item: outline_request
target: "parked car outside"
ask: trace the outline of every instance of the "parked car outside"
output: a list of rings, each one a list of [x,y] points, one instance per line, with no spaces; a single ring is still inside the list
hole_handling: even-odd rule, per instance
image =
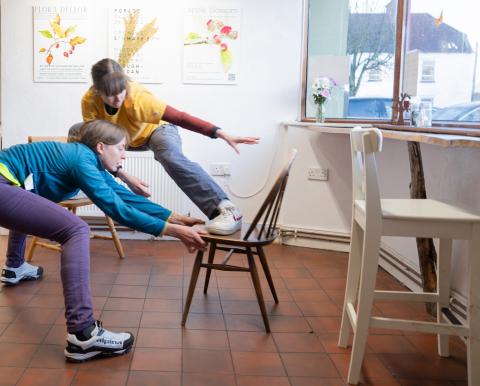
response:
[[[392,98],[384,97],[350,97],[348,103],[348,110],[347,117],[350,118],[384,119],[391,119],[392,115],[392,105],[393,101]]]
[[[463,103],[445,107],[434,111],[432,116],[433,120],[440,121],[452,121],[475,122],[480,122],[480,101],[475,102]]]

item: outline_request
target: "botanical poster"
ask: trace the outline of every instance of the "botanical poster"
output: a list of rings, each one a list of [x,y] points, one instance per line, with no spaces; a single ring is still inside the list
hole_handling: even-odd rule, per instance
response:
[[[162,83],[163,67],[162,60],[165,61],[165,54],[161,48],[162,40],[159,35],[158,18],[160,11],[154,8],[136,7],[119,7],[109,9],[109,57],[118,61],[122,66],[129,77],[139,82],[146,83]]]
[[[240,8],[238,3],[227,2],[217,3],[195,3],[186,8],[184,26],[184,52],[183,75],[184,83],[213,84],[236,84],[238,80],[238,72],[240,57],[239,42],[241,38],[240,25]]]
[[[87,6],[82,4],[70,5],[47,5],[33,5],[34,61],[34,81],[39,82],[87,82],[89,78],[89,70],[91,65],[89,43],[87,36],[89,30]]]

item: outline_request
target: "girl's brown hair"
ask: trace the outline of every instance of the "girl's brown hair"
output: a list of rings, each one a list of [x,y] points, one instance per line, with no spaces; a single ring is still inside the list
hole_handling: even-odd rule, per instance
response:
[[[99,92],[107,96],[114,96],[126,90],[128,91],[128,86],[129,78],[124,72],[120,64],[113,60],[108,58],[106,58],[101,60],[92,66],[91,73],[94,88]]]
[[[107,121],[101,120],[93,120],[83,124],[80,129],[76,141],[77,141],[86,145],[92,149],[95,149],[96,145],[101,142],[107,145],[115,145],[122,141],[125,137],[127,147],[130,141],[130,137],[128,132],[125,128]]]

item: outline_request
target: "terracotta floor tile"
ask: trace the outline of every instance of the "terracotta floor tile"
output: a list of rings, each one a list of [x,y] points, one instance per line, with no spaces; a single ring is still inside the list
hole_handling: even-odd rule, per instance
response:
[[[338,378],[339,374],[330,358],[327,354],[319,353],[282,353],[281,357],[286,369],[288,376],[292,377],[295,376],[312,376],[326,378]]]
[[[237,382],[238,386],[266,386],[264,385],[273,386],[290,386],[289,379],[286,377],[276,377],[254,376],[237,376]]]
[[[150,276],[149,286],[165,286],[182,287],[183,283],[183,276],[181,275],[172,275],[154,274]]]
[[[127,386],[181,386],[181,373],[173,373],[150,371],[130,371]]]
[[[149,312],[173,312],[180,313],[182,310],[182,300],[156,299],[145,299],[143,306],[143,310]]]
[[[372,349],[375,353],[400,354],[405,353],[407,354],[415,352],[415,348],[413,344],[408,341],[408,339],[403,336],[399,335],[370,335],[367,339],[367,343]]]
[[[74,369],[78,368],[78,364],[70,363],[65,360],[64,350],[66,345],[55,345],[45,344],[40,346],[33,356],[29,365],[29,367],[35,368],[64,369]]]
[[[110,327],[139,327],[142,313],[137,311],[114,311],[104,310],[101,315],[101,319],[104,325]]]
[[[183,329],[183,348],[188,349],[197,349],[216,350],[220,350],[224,351],[229,349],[229,343],[226,331],[195,330],[191,329]]]
[[[186,323],[186,328],[191,329],[214,330],[225,330],[225,324],[223,315],[217,314],[203,314],[189,313]]]
[[[64,306],[64,299],[62,295],[36,295],[31,298],[31,299],[27,306],[30,307],[55,308],[63,308]]]
[[[217,374],[195,373],[184,373],[183,376],[183,381],[182,386],[236,386],[234,374]]]
[[[105,303],[103,307],[104,310],[127,311],[142,311],[144,306],[145,299],[118,298],[114,297],[110,297]]]
[[[143,312],[141,318],[140,327],[149,328],[181,328],[180,322],[181,322],[181,313],[173,313],[151,312]]]
[[[222,314],[222,307],[220,301],[216,298],[209,297],[207,298],[203,297],[199,298],[193,300],[189,312],[193,313]]]
[[[321,302],[330,300],[329,296],[327,294],[324,290],[320,289],[314,289],[310,290],[291,290],[290,292],[296,302],[308,301],[312,301]]]
[[[27,366],[39,346],[30,344],[22,344],[8,343],[2,342],[0,345],[0,366],[25,367]]]
[[[292,290],[300,290],[302,289],[307,290],[316,289],[320,289],[320,287],[316,280],[312,278],[285,278],[284,280],[286,285],[288,289]]]
[[[56,386],[69,386],[71,383],[77,371],[73,369],[41,369],[31,368],[27,369],[17,384],[19,386],[41,385]]]
[[[261,315],[238,315],[226,314],[224,316],[226,325],[228,331],[252,331],[265,332],[265,327]]]
[[[56,308],[43,308],[29,307],[23,309],[17,316],[14,321],[14,323],[23,324],[23,323],[36,324],[53,324],[63,310]]]
[[[233,368],[231,356],[229,351],[209,350],[185,349],[183,351],[183,364],[182,371],[185,373],[193,372],[198,373],[204,373],[227,374],[233,373]]]
[[[66,337],[67,331],[65,325],[53,325],[49,331],[43,342],[44,344],[51,345],[64,345],[66,341]]]
[[[25,370],[24,368],[14,367],[1,367],[0,365],[0,386],[12,386],[16,385],[16,384],[21,377]]]
[[[148,286],[147,289],[146,298],[162,299],[166,299],[181,300],[182,298],[182,287],[164,287]]]
[[[0,323],[7,323],[5,324],[12,322],[18,315],[21,311],[21,309],[20,308],[8,307],[0,307]]]
[[[113,285],[112,289],[109,296],[112,297],[125,298],[129,298],[144,299],[146,295],[147,286],[132,285]]]
[[[182,348],[182,334],[181,330],[173,329],[162,329],[144,328],[140,328],[138,334],[136,338],[136,347],[168,348]]]
[[[289,378],[291,386],[346,386],[345,382],[340,378],[331,378],[309,377],[291,377]],[[361,384],[363,386],[367,386],[365,385]]]
[[[291,352],[302,353],[315,352],[319,353],[322,352],[326,352],[320,340],[315,334],[311,333],[274,333],[273,336],[279,352],[284,353]]]
[[[21,323],[17,324],[11,323],[5,330],[0,337],[0,344],[4,342],[17,343],[30,343],[34,344],[41,343],[44,339],[48,333],[51,327],[50,325],[44,324]]]
[[[273,376],[286,376],[285,370],[282,363],[280,356],[276,353],[245,352],[236,352],[232,351],[232,356],[236,375],[250,375]]]
[[[340,328],[341,318],[339,317],[306,317],[307,321],[312,328],[317,334],[328,333],[338,333]]]
[[[100,386],[122,386],[126,384],[128,376],[128,371],[117,371],[101,370],[96,369],[92,370],[79,370],[76,375],[72,384],[72,386],[93,386],[91,385]]]
[[[305,318],[301,317],[291,316],[269,316],[271,331],[274,332],[310,332],[311,329]]]
[[[304,316],[341,316],[342,309],[334,302],[330,300],[319,302],[306,301],[297,302],[298,306],[301,310]]]
[[[228,331],[228,337],[230,345],[232,351],[241,352],[277,352],[277,349],[271,335],[264,332],[244,332]]]
[[[118,274],[114,282],[114,284],[119,285],[133,285],[144,286],[148,285],[150,277],[150,275],[144,274]]]
[[[131,370],[163,371],[172,372],[179,372],[181,369],[181,350],[177,349],[142,348],[136,348],[133,355],[133,359],[131,365]]]

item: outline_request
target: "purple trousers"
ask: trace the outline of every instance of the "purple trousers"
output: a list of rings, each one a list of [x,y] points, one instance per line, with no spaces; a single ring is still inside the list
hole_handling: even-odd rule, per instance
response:
[[[80,331],[94,323],[92,300],[89,281],[90,263],[90,231],[88,225],[78,217],[56,204],[40,196],[10,184],[4,177],[0,175],[0,226],[10,230],[6,260],[6,266],[15,268],[23,264],[24,258],[26,235],[32,235],[58,242],[62,246],[61,259],[61,275],[65,304],[65,314],[68,332],[72,333]]]

